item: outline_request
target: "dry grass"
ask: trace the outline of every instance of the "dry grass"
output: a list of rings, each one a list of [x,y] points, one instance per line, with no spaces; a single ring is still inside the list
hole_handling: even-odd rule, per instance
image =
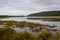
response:
[[[28,19],[35,20],[39,20],[50,21],[60,21],[60,18],[26,18]]]
[[[29,22],[23,21],[20,22],[12,20],[10,21],[1,21],[0,19],[0,25],[6,25],[7,26],[8,24],[9,28],[11,26],[17,25],[14,27],[20,27],[21,28],[26,27],[30,27],[31,29],[39,27],[43,28],[48,27],[52,27],[50,28],[55,27],[57,27],[55,25],[51,26],[47,24],[47,25],[36,23]]]

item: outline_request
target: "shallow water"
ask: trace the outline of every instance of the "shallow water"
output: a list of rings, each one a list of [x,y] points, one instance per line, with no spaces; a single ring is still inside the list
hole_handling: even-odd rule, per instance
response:
[[[8,18],[0,19],[1,20],[5,21],[5,20],[9,21],[10,20],[20,21],[24,21],[29,22],[38,23],[48,25],[46,24],[52,25],[56,25],[57,26],[56,29],[60,29],[60,22],[55,21],[57,22],[52,21],[48,21],[38,20],[34,20],[26,19],[29,17],[12,17]],[[26,27],[26,29],[24,28],[12,28],[15,29],[17,31],[21,31],[28,30],[30,32],[32,31],[30,29]],[[1,27],[2,27],[2,26],[1,25]]]
[[[60,26],[60,22],[55,21],[57,22],[52,21],[48,21],[38,20],[34,20],[26,19],[29,17],[12,17],[8,18],[0,19],[1,20],[5,21],[5,20],[9,21],[10,20],[21,21],[32,22],[36,23],[45,24],[54,25],[52,24],[59,26]]]

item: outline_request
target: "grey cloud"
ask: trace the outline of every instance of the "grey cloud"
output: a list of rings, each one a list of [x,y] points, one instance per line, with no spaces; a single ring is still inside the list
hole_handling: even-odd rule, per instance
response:
[[[60,10],[60,1],[58,0],[0,0],[0,14],[7,14],[10,13],[10,15],[15,14],[15,15],[18,14],[18,15],[24,13],[22,14],[27,14],[25,15],[32,13],[41,11],[54,10]],[[4,13],[4,12],[5,12],[6,13]]]

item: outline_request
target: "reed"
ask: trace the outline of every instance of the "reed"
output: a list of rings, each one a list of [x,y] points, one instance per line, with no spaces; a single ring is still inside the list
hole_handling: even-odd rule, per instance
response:
[[[28,19],[35,20],[39,20],[50,21],[60,21],[60,18],[26,18]]]
[[[52,33],[48,31],[44,31],[46,30],[43,31],[37,35],[37,40],[50,40],[52,36]]]
[[[57,32],[56,33],[54,37],[54,40],[60,40],[60,31],[59,31]]]
[[[52,27],[50,28],[55,27],[57,26],[53,25],[51,26],[49,25],[47,23],[47,25],[36,23],[29,22],[23,21],[20,22],[12,20],[10,21],[1,21],[0,19],[0,25],[7,25],[11,26],[16,25],[15,27],[23,28],[24,27],[28,27],[32,29],[35,28],[39,27],[41,28]]]
[[[34,35],[33,35],[30,33],[26,31],[22,32],[21,32],[16,35],[14,40],[35,40]]]
[[[60,31],[56,32],[56,34],[52,35],[52,33],[46,30],[45,30],[38,34],[35,34],[35,35],[29,32],[25,31],[17,33],[14,29],[10,28],[0,28],[0,40],[53,40],[51,39],[56,40],[60,40]]]
[[[0,28],[0,40],[12,40],[13,38],[16,34],[16,33],[13,29],[9,28]]]

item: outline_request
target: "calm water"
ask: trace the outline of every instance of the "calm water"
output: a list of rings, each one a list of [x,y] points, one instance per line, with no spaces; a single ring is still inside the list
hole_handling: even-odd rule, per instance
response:
[[[38,23],[48,25],[46,24],[52,25],[56,25],[57,26],[56,29],[60,29],[60,22],[58,22],[48,21],[38,20],[34,20],[26,19],[29,17],[12,17],[8,18],[0,19],[1,20],[5,21],[5,20],[9,21],[10,20],[20,21],[24,21],[29,22]],[[20,29],[21,28],[12,28],[15,29],[17,31],[23,31],[23,29],[25,30],[27,29],[28,30],[30,29],[28,28],[24,29],[24,28]]]
[[[10,20],[21,21],[31,22],[36,23],[44,24],[55,25],[60,26],[60,22],[55,21],[57,22],[52,21],[48,21],[38,20],[34,20],[26,19],[29,17],[12,17],[8,18],[0,19],[1,20],[5,21],[5,20],[9,21]]]

